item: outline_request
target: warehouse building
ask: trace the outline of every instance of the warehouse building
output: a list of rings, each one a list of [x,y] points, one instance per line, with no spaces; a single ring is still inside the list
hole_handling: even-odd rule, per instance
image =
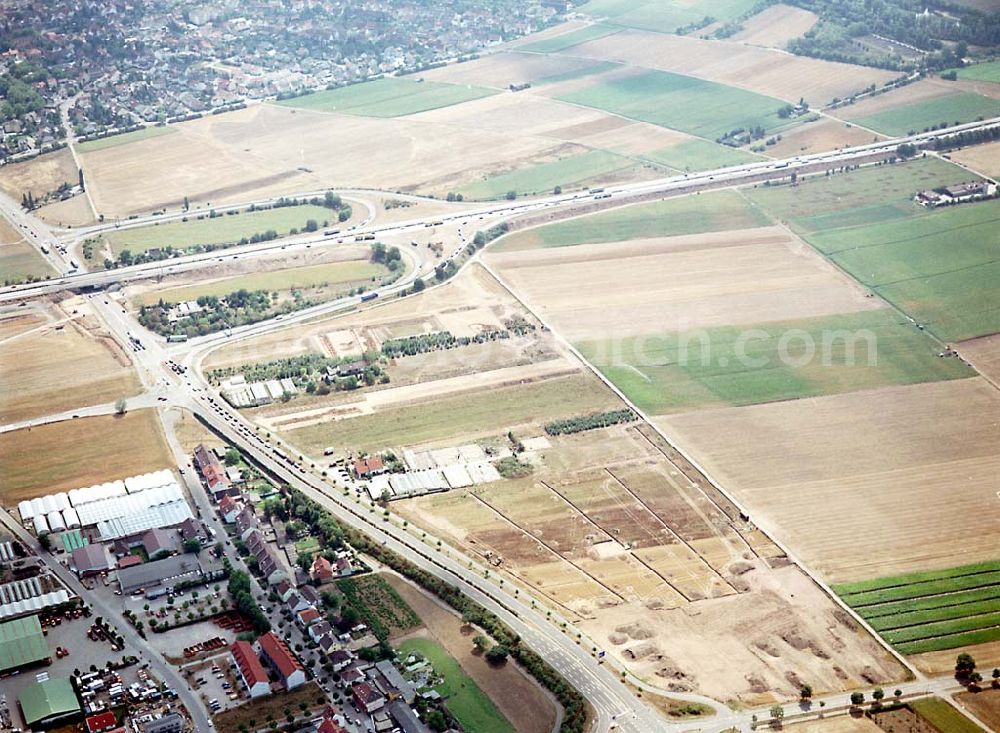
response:
[[[153,597],[158,594],[149,589],[160,587],[164,593],[180,582],[203,580],[207,582],[220,578],[223,573],[221,564],[199,559],[197,555],[186,554],[169,557],[165,559],[119,569],[118,574],[119,585],[123,594],[129,594],[145,588],[147,597]]]
[[[0,624],[0,672],[26,667],[50,659],[49,650],[37,616],[33,615],[9,621]]]
[[[110,566],[109,559],[102,544],[87,544],[72,551],[70,561],[70,567],[80,578],[92,575],[99,574],[108,570]]]
[[[82,708],[69,680],[65,678],[57,678],[34,683],[23,689],[18,700],[25,723],[30,727],[50,727],[57,723],[61,723],[82,715]]]

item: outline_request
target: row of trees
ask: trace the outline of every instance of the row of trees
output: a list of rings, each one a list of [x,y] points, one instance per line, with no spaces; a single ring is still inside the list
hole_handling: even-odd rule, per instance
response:
[[[545,432],[550,435],[559,435],[570,434],[589,430],[608,427],[612,425],[635,421],[637,417],[631,409],[621,409],[582,416],[551,422],[544,426]]]
[[[249,575],[241,570],[230,568],[229,580],[227,589],[233,600],[234,606],[238,611],[250,619],[255,633],[263,634],[271,630],[271,622],[255,600],[252,594],[251,581]],[[228,566],[228,559],[225,564]]]

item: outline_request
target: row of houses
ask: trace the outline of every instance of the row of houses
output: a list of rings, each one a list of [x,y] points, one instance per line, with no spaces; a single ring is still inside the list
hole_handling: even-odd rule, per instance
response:
[[[282,639],[272,631],[259,637],[254,645],[237,639],[230,647],[234,665],[251,698],[262,697],[281,690],[291,690],[305,683],[306,675],[304,668]],[[271,679],[271,673],[276,678],[273,683]]]

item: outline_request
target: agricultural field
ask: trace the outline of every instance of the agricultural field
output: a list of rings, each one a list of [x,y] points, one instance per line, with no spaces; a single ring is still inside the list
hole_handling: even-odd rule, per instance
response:
[[[420,74],[427,81],[459,85],[469,85],[507,91],[512,84],[538,84],[544,81],[551,83],[553,79],[570,78],[597,72],[595,67],[611,67],[611,64],[596,64],[592,61],[568,56],[523,53],[523,47],[514,47],[509,50],[488,54],[472,60],[428,70]]]
[[[131,359],[116,341],[98,327],[91,315],[71,315],[71,310],[80,310],[81,303],[73,299],[60,305],[31,311],[0,321],[17,327],[12,333],[5,329],[0,341],[0,419],[6,423],[17,422],[44,415],[57,413],[81,406],[115,402],[118,398],[131,396],[140,391],[140,382],[132,367]]]
[[[843,715],[788,725],[783,725],[783,729],[791,733],[882,733],[882,729],[868,717],[855,717],[848,715]]]
[[[176,133],[176,128],[164,125],[160,126],[154,125],[130,132],[103,138],[77,143],[75,147],[78,153],[91,152],[161,136]]]
[[[994,178],[1000,177],[1000,141],[969,147],[949,153],[950,158],[986,176]]]
[[[813,176],[800,180],[797,185],[760,186],[744,190],[745,196],[775,218],[788,223],[795,232],[807,235],[823,230],[871,224],[927,214],[928,210],[912,201],[917,191],[970,180],[971,174],[954,165],[933,156],[896,164],[873,167],[825,176]]]
[[[804,154],[808,154],[867,144],[876,141],[882,137],[862,128],[830,118],[822,119],[802,125],[784,133],[775,145],[766,147],[767,155],[777,158],[786,158]]]
[[[433,640],[420,638],[409,638],[399,643],[398,648],[403,656],[415,654],[426,659],[443,681],[433,688],[444,698],[446,707],[465,730],[497,731],[499,733],[512,733],[515,729],[501,713],[490,699],[465,672],[452,656]]]
[[[751,10],[754,4],[751,0],[697,0],[693,2],[679,2],[675,0],[642,0],[635,2],[628,0],[592,0],[575,10],[600,20],[605,24],[629,28],[635,28],[664,33],[674,33],[679,28],[700,22],[706,16],[712,16],[717,20],[726,21],[740,16]]]
[[[575,46],[565,53],[578,58],[616,62],[637,70],[655,70],[692,76],[719,85],[726,90],[736,88],[781,101],[773,109],[786,102],[796,102],[803,97],[815,107],[821,107],[836,97],[845,98],[873,84],[880,86],[897,75],[893,72],[861,66],[791,55],[777,50],[728,41],[705,40],[693,37],[628,30]]]
[[[507,719],[519,733],[551,733],[556,719],[555,704],[518,665],[511,661],[499,667],[492,666],[476,650],[471,640],[479,630],[462,622],[460,617],[434,597],[397,576],[389,575],[385,578],[421,619],[424,628],[393,640],[420,638],[436,641],[460,666],[497,707],[503,717]]]
[[[978,372],[995,384],[1000,384],[1000,334],[995,334],[990,336],[974,339],[960,343],[956,347],[962,357],[970,362]]]
[[[911,654],[935,651],[1000,640],[1000,561],[984,561],[979,563],[936,571],[926,571],[834,586],[834,591],[890,643],[902,653]]]
[[[141,305],[153,305],[162,300],[166,303],[174,303],[196,299],[202,296],[222,297],[241,288],[250,291],[263,290],[288,297],[290,291],[299,290],[305,299],[314,299],[350,289],[360,285],[371,287],[389,271],[383,265],[371,263],[364,255],[332,262],[282,268],[215,279],[204,279],[195,284],[172,287],[157,287],[134,298],[135,303]],[[261,263],[256,260],[256,269]]]
[[[41,156],[28,161],[8,164],[0,167],[0,190],[16,201],[20,201],[29,190],[37,200],[45,194],[56,190],[65,183],[76,185],[78,181],[78,170],[74,164],[72,155],[67,148]]]
[[[303,230],[309,220],[314,220],[320,228],[332,222],[337,226],[337,211],[321,206],[307,204],[252,212],[244,211],[234,214],[222,214],[212,218],[206,213],[192,213],[187,221],[173,221],[156,225],[117,230],[102,235],[108,247],[95,247],[95,259],[102,260],[101,255],[109,254],[114,258],[127,248],[133,255],[155,248],[173,247],[179,249],[196,246],[215,245],[232,245],[242,239],[274,229],[280,235],[287,235],[292,228]]]
[[[962,123],[995,116],[1000,112],[1000,100],[968,92],[958,92],[908,105],[896,107],[879,113],[865,116],[857,116],[853,114],[845,114],[845,118],[855,124],[892,136],[901,136],[925,130],[945,123],[949,125]]]
[[[760,156],[743,150],[699,139],[692,139],[658,150],[646,154],[642,157],[653,162],[670,167],[679,172],[694,172],[737,165],[762,160]]]
[[[746,44],[783,49],[788,41],[802,36],[816,24],[818,17],[813,13],[805,9],[783,4],[776,4],[768,7],[759,13],[742,22],[742,30],[731,36],[728,40],[741,42]]]
[[[1000,729],[1000,689],[985,689],[980,692],[964,692],[956,694],[955,698],[959,705],[970,712],[994,730]]]
[[[618,32],[619,28],[603,25],[598,23],[578,28],[556,35],[552,35],[536,40],[516,44],[516,50],[542,54],[548,54],[560,52],[584,42],[603,37]]]
[[[420,619],[382,575],[373,574],[355,578],[350,578],[337,581],[336,586],[344,597],[344,604],[355,609],[362,620],[380,640],[412,630],[420,625]]]
[[[625,242],[629,240],[676,236],[757,227],[769,223],[767,216],[738,193],[731,191],[723,191],[691,196],[687,196],[656,202],[632,205],[540,226],[507,235],[491,248],[490,252],[510,252],[542,248],[566,247],[596,243]]]
[[[0,244],[0,272],[5,283],[17,283],[22,282],[26,279],[39,279],[54,274],[54,270],[37,250],[21,238],[14,241],[5,241]]]
[[[466,199],[494,199],[504,197],[510,190],[520,194],[549,194],[557,186],[567,189],[588,182],[598,182],[623,169],[637,165],[637,161],[601,150],[593,150],[548,163],[544,163],[487,178],[482,181],[465,186],[460,191]]]
[[[1000,455],[993,418],[1000,406],[997,390],[980,378],[891,387],[748,407],[698,411],[660,418],[656,421],[683,449],[696,456],[711,474],[744,504],[758,527],[798,550],[801,559],[836,584],[911,572],[951,568],[996,553],[1000,510],[995,494]],[[927,523],[928,511],[936,521]]]
[[[413,79],[406,77],[389,77],[378,80],[315,93],[278,102],[281,106],[370,117],[397,117],[453,105],[495,94],[494,90]]]
[[[328,699],[315,682],[311,681],[306,684],[290,691],[258,698],[226,710],[212,716],[213,727],[220,733],[238,733],[252,721],[259,722],[272,718],[276,720],[283,718],[285,709],[293,709],[297,715],[306,715],[300,712],[299,705],[304,702],[309,706],[310,714],[318,714],[328,703]]]
[[[916,713],[938,730],[947,733],[987,733],[968,718],[962,714],[946,701],[938,697],[931,697],[913,701],[910,705]]]
[[[1000,208],[1000,201],[987,201],[934,210],[917,218],[828,230],[808,237],[809,242],[864,284],[898,307],[942,340],[955,341],[987,335],[1000,331],[1000,265],[995,256]]]
[[[557,99],[598,109],[709,139],[717,139],[733,129],[761,126],[768,131],[784,123],[778,118],[777,111],[783,104],[781,100],[709,81],[662,71],[645,71],[556,96]]]
[[[994,83],[1000,83],[1000,61],[990,61],[992,62],[978,63],[957,70],[957,78],[975,81],[982,81]]]
[[[42,425],[0,434],[0,472],[4,477],[0,498],[5,506],[11,506],[23,499],[110,481],[173,466],[173,458],[166,443],[155,410],[130,411],[124,416],[89,417]],[[59,455],[60,461],[52,461],[52,455]]]
[[[739,513],[720,495],[702,493],[703,477],[643,425],[620,425],[568,435],[548,437],[538,446],[532,432],[518,432],[531,447],[525,459],[537,464],[531,477],[395,502],[392,508],[416,526],[424,527],[470,554],[487,558],[498,572],[527,587],[579,624],[597,644],[645,679],[675,691],[692,691],[752,704],[794,692],[789,671],[826,689],[845,689],[862,671],[882,681],[897,678],[898,670],[864,633],[838,622],[829,601],[795,568],[787,566],[779,550],[750,525],[737,521]],[[825,655],[831,644],[854,650],[838,656],[837,664],[851,662],[837,673]]]

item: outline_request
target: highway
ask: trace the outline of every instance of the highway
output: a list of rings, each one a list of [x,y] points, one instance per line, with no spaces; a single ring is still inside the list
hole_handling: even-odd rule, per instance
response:
[[[366,533],[434,575],[455,585],[505,621],[592,703],[597,731],[616,729],[637,733],[660,731],[749,729],[753,712],[766,718],[766,711],[733,711],[721,703],[698,695],[671,693],[671,697],[710,705],[716,714],[706,720],[667,722],[654,713],[623,684],[619,671],[610,663],[602,664],[590,653],[590,643],[577,643],[574,629],[561,630],[557,613],[549,620],[528,596],[483,575],[485,569],[450,551],[437,549],[435,538],[421,539],[414,530],[370,512],[345,486],[331,483],[283,458],[281,445],[264,440],[243,417],[215,394],[197,368],[205,353],[219,345],[284,328],[307,319],[361,306],[359,296],[343,298],[283,317],[201,337],[186,344],[167,344],[143,330],[114,297],[96,292],[88,297],[97,315],[126,349],[130,334],[140,335],[145,348],[132,354],[146,393],[135,402],[188,409],[262,466],[324,506],[342,522]],[[228,258],[256,257],[277,250],[336,245],[364,235],[402,235],[435,226],[454,225],[463,232],[452,258],[463,249],[462,241],[472,229],[545,211],[565,212],[611,200],[615,205],[645,198],[742,185],[752,182],[787,177],[791,172],[839,167],[893,152],[901,142],[919,142],[935,136],[1000,124],[1000,117],[985,121],[875,144],[785,161],[768,161],[691,175],[609,187],[604,191],[490,204],[449,214],[388,224],[368,223],[340,236],[312,235],[194,255],[109,271],[69,273],[70,263],[60,260],[60,272],[68,273],[46,282],[0,288],[0,304],[70,289],[118,287],[129,282],[208,266]],[[407,276],[377,292],[381,299],[398,294],[429,269],[419,249],[400,248],[408,261]],[[19,213],[15,223],[39,242],[64,242],[36,218]],[[897,685],[907,693],[950,690],[955,681],[942,678]],[[192,366],[180,379],[166,367],[167,358]],[[846,702],[846,692],[824,698],[832,707]],[[4,213],[14,202],[0,200]],[[104,411],[106,404],[83,409]],[[795,714],[797,705],[792,703],[787,714]]]

